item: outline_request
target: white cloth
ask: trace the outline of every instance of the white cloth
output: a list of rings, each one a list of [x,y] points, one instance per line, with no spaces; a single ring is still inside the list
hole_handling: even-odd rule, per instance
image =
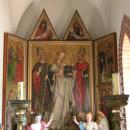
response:
[[[31,126],[32,130],[41,130],[41,123],[35,123],[37,124],[32,124]]]
[[[87,129],[85,130],[98,130],[98,128],[97,123],[92,121],[93,122],[89,123],[83,122],[83,126]]]
[[[58,129],[64,125],[64,120],[65,116],[70,109],[70,103],[71,103],[73,107],[74,103],[73,92],[74,81],[72,77],[68,77],[70,78],[63,76],[57,76],[55,80],[54,87],[54,93],[53,106],[52,113],[54,116],[54,118],[50,126],[52,128],[54,128],[52,129],[58,128]],[[59,70],[63,67],[62,63],[59,67],[57,64],[53,64],[51,69],[55,74],[60,71],[62,70]]]

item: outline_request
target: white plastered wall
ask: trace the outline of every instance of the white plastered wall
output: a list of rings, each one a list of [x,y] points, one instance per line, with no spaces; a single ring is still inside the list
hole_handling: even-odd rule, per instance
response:
[[[119,37],[121,29],[122,19],[123,21],[123,15],[125,14],[130,17],[130,0],[110,0],[110,7],[109,11],[110,9],[109,26],[109,32],[113,32],[113,31],[117,32],[117,41],[119,44]]]
[[[2,84],[3,80],[3,75],[2,77],[3,73],[3,44],[4,36],[4,32],[11,32],[11,25],[10,12],[10,8],[8,0],[0,0],[0,76],[1,74],[0,79],[0,122],[1,124],[2,116],[2,91],[3,85],[2,87],[3,82]]]

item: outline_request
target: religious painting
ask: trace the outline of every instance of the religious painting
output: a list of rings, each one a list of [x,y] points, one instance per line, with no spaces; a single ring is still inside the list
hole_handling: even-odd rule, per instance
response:
[[[97,87],[97,93],[98,97],[97,95],[98,98],[96,98],[97,102],[96,100],[97,104],[97,110],[102,110],[103,112],[102,107],[103,109],[102,102],[102,97],[105,96],[113,95],[112,84],[113,83],[108,83],[110,82],[106,83],[103,83],[99,85],[95,86]]]
[[[96,82],[96,86],[99,85],[103,84],[104,83],[111,83],[112,81],[112,74],[115,72],[117,72],[117,46],[116,37],[116,33],[111,33],[113,34],[110,34],[106,36],[100,38],[94,41],[95,42],[94,46],[95,60]]]
[[[77,10],[76,9],[74,16],[73,16],[71,21],[68,27],[64,37],[65,40],[91,40],[91,38],[82,20]]]
[[[41,112],[45,114],[43,115],[48,115],[48,119],[52,114],[54,117],[50,127],[53,129],[58,129],[62,128],[65,123],[66,119],[69,115],[80,114],[78,113],[83,112],[94,111],[94,101],[93,68],[93,63],[92,42],[88,41],[29,41],[28,60],[29,67],[28,68],[28,92],[29,97],[32,101],[31,108],[33,112]],[[71,122],[73,123],[73,119]]]
[[[31,35],[30,39],[34,39],[45,40],[57,40],[58,38],[54,29],[52,25],[46,12],[44,8],[38,20],[38,22],[37,22],[35,27]]]
[[[26,74],[27,70],[27,41],[18,37],[12,35],[7,33],[5,33],[4,38],[4,56],[3,73],[3,97],[2,114],[2,123],[5,128],[6,129],[11,130],[14,128],[14,124],[16,124],[15,120],[14,119],[14,113],[11,107],[10,100],[13,100],[19,98],[17,97],[18,89],[18,83],[20,82],[24,82],[25,86],[24,90],[23,90],[25,94],[24,97],[26,97],[26,95],[27,73]]]

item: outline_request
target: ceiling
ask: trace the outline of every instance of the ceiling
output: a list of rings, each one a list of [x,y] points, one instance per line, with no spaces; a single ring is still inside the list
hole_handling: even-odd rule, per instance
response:
[[[58,36],[62,39],[62,38],[71,19],[76,9],[78,9],[80,15],[82,19],[92,38],[94,39],[102,35],[107,33],[108,27],[109,4],[109,0],[103,1],[105,0],[71,0],[24,0],[20,1],[16,0],[10,0],[11,10],[11,14],[13,31],[18,35],[24,38],[29,38],[30,35],[44,7],[56,32]]]

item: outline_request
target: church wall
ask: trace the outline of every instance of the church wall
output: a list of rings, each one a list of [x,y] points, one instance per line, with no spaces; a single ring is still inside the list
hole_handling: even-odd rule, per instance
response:
[[[2,117],[2,90],[3,86],[2,85],[3,79],[2,74],[3,76],[3,48],[4,36],[4,32],[9,32],[13,31],[11,29],[11,23],[10,12],[10,8],[8,0],[0,0],[0,123],[1,125]]]
[[[16,32],[16,29],[20,20],[21,20],[21,18],[25,11],[29,6],[32,2],[34,0],[8,0],[10,1],[11,11],[12,24],[12,28],[14,33]]]
[[[0,74],[3,75],[3,34],[5,31],[11,33],[12,33],[24,38],[29,38],[30,35],[32,31],[43,8],[45,8],[47,13],[54,28],[59,37],[62,38],[74,13],[77,8],[78,10],[80,15],[89,32],[93,39],[100,37],[103,35],[113,32],[117,32],[117,40],[119,43],[119,38],[122,20],[124,14],[128,15],[130,18],[130,10],[129,6],[130,4],[130,0],[105,0],[107,1],[101,0],[52,0],[21,0],[23,1],[15,0],[0,0],[0,53],[1,51],[0,60],[1,61],[0,68]],[[2,116],[2,87],[3,78],[1,75],[0,80],[0,122],[1,124]]]
[[[119,42],[122,43],[119,40],[120,37],[121,25],[122,27],[121,23],[122,25],[123,16],[126,15],[130,18],[130,7],[129,9],[130,1],[128,0],[111,0],[110,3],[110,15],[109,28],[109,32],[113,31],[117,32],[117,43],[119,46]],[[122,130],[126,130],[126,122],[122,122],[121,124]],[[129,27],[126,25],[126,26],[122,32],[125,32]],[[125,116],[124,109],[122,109],[122,115]],[[120,65],[121,59],[119,62],[120,67],[119,65],[119,69],[121,69],[121,64]],[[121,48],[119,53],[122,54],[122,50]],[[127,20],[126,19],[125,23],[128,24],[130,23],[126,23],[129,21]],[[120,82],[122,83],[122,76],[120,79]],[[130,116],[129,113],[126,113],[128,117]],[[128,119],[127,124],[129,124],[129,120]],[[122,86],[122,85],[121,83],[120,86],[121,84],[120,89]],[[121,73],[120,71],[120,76],[121,74]],[[122,40],[122,38],[120,39],[121,40]],[[122,71],[123,70],[119,70],[121,71]],[[125,26],[124,24],[123,26]]]
[[[129,10],[130,1],[128,0],[112,0],[108,1],[100,0],[57,0],[54,1],[50,0],[24,0],[20,1],[16,0],[0,0],[0,44],[0,53],[1,51],[0,60],[1,61],[0,68],[0,74],[3,75],[3,32],[8,32],[19,35],[20,36],[24,38],[29,38],[30,35],[43,8],[45,8],[48,15],[56,32],[60,38],[62,38],[74,13],[77,8],[89,32],[93,39],[97,38],[101,36],[109,33],[115,31],[117,32],[117,41],[119,41],[119,36],[121,27],[122,19],[124,14],[128,15],[130,18],[130,8]],[[2,98],[0,98],[0,122],[1,124],[2,110]],[[0,80],[0,95],[2,95],[2,84],[3,78],[1,75]]]

